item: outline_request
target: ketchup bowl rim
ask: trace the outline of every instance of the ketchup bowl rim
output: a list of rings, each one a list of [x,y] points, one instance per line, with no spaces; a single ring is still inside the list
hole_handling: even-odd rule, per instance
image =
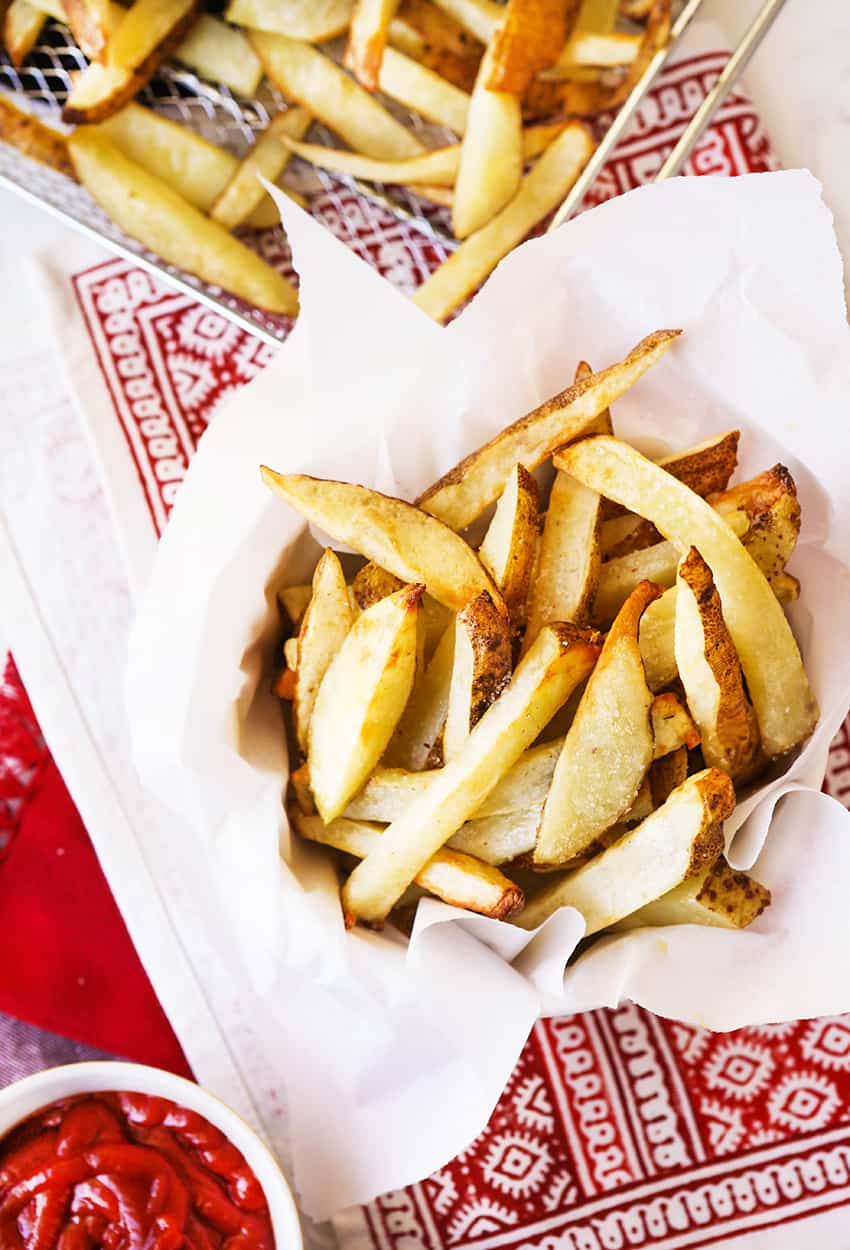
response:
[[[55,1102],[78,1094],[125,1091],[166,1098],[203,1116],[224,1133],[244,1157],[262,1187],[269,1209],[276,1250],[303,1250],[303,1237],[299,1218],[291,1188],[275,1156],[256,1131],[241,1116],[218,1097],[188,1079],[151,1066],[116,1060],[94,1060],[68,1064],[46,1069],[20,1079],[0,1090],[0,1141],[17,1125],[29,1116]]]

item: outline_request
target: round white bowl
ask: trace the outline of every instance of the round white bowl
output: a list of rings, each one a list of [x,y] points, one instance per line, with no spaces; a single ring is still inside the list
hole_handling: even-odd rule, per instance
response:
[[[303,1250],[303,1240],[298,1215],[290,1188],[275,1158],[253,1129],[224,1103],[197,1085],[183,1078],[149,1066],[113,1061],[94,1061],[67,1065],[43,1071],[14,1083],[0,1091],[0,1139],[25,1118],[54,1101],[77,1094],[124,1090],[166,1098],[201,1115],[223,1132],[242,1154],[263,1188],[270,1212],[276,1250]]]

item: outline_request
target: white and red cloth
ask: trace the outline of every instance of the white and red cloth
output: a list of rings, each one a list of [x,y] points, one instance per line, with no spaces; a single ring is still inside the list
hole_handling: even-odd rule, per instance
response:
[[[617,1009],[537,1023],[486,1129],[461,1155],[425,1181],[346,1213],[335,1223],[344,1250],[495,1250],[516,1246],[545,1250],[663,1249],[738,1244],[761,1247],[850,1247],[850,1016],[757,1027],[722,1036],[657,1018],[627,1003]],[[104,483],[132,587],[142,584],[190,458],[222,398],[257,375],[273,351],[184,295],[177,295],[125,260],[100,257],[78,266],[72,252],[52,259],[44,270],[68,374],[104,474]],[[0,995],[0,1009],[111,1050],[177,1067],[185,1062],[152,997],[94,860],[71,827],[77,819],[11,663],[0,686],[0,928],[38,912],[32,971],[13,994]],[[620,147],[589,197],[595,203],[649,180],[725,61],[721,53],[694,52],[668,70],[645,103],[631,137]],[[91,575],[92,592],[120,629],[131,599],[100,533],[102,499],[86,514],[83,505],[99,489],[70,434],[66,406],[51,420],[52,390],[43,405],[33,490],[67,491],[88,517],[74,538],[104,560]],[[411,289],[436,261],[429,239],[347,192],[314,198],[310,210],[392,281]],[[768,142],[745,94],[734,93],[691,160],[689,173],[731,175],[776,167]],[[191,1018],[154,970],[155,985],[198,1073],[203,1075],[200,1004]],[[830,751],[826,787],[850,807],[850,720]],[[75,916],[73,904],[96,899],[111,940],[94,944]],[[87,675],[109,656],[83,659],[87,641],[70,630],[64,668]],[[48,949],[56,985],[74,982],[76,992],[40,995],[36,970]],[[22,516],[30,514],[21,490],[10,530],[22,561],[28,556]],[[61,884],[56,907],[44,907],[46,877]],[[65,860],[64,875],[44,872],[46,854]],[[36,597],[41,616],[57,611],[44,591]],[[91,720],[97,702],[79,695],[79,707]],[[240,1037],[228,1038],[238,1070]],[[140,953],[152,968],[159,966],[148,948]],[[30,854],[39,838],[44,852]]]

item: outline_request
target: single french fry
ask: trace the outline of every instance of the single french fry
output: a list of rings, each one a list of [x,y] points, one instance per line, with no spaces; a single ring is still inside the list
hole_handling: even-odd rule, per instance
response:
[[[352,617],[344,575],[339,560],[334,551],[328,547],[317,564],[312,583],[312,594],[300,626],[294,665],[287,656],[290,667],[296,669],[293,709],[294,726],[297,740],[303,752],[307,751],[310,722],[321,682],[329,666],[342,645],[352,625]]]
[[[45,125],[36,117],[19,109],[0,95],[0,142],[6,142],[30,158],[75,179],[76,175],[68,152],[66,138],[62,133]]]
[[[688,749],[684,745],[652,761],[648,776],[653,810],[662,806],[672,792],[685,781],[688,774]]]
[[[367,562],[356,574],[352,582],[352,590],[356,602],[360,610],[365,610],[373,604],[402,588],[403,581],[386,570],[371,562]]]
[[[650,707],[650,717],[654,742],[653,759],[659,759],[681,748],[693,749],[700,744],[700,733],[687,707],[683,705],[676,693],[667,691],[655,696]]]
[[[278,591],[278,599],[294,630],[299,629],[303,616],[312,596],[312,584],[304,584],[283,588]]]
[[[584,434],[601,413],[636,382],[666,351],[679,334],[679,330],[660,330],[642,340],[622,361],[577,382],[504,429],[488,442],[468,456],[417,498],[417,505],[457,531],[466,528],[498,497],[513,466],[520,462],[530,471],[542,463],[555,449]]]
[[[442,12],[428,0],[401,0],[401,4],[390,26],[388,36],[390,44],[434,71],[447,81],[467,92],[472,90],[483,51],[483,45],[446,12]]]
[[[423,866],[414,878],[415,884],[451,905],[498,919],[506,919],[523,905],[522,890],[495,868],[469,855],[447,848],[436,852]],[[382,826],[340,818],[325,825],[318,816],[305,815],[296,807],[289,810],[290,819],[301,836],[362,859],[369,855],[379,845],[383,835]]]
[[[455,617],[455,638],[452,671],[443,737],[443,760],[446,764],[460,754],[472,730],[492,703],[498,698],[510,680],[512,657],[510,623],[501,606],[496,606],[485,590],[468,603]]]
[[[369,91],[376,90],[384,56],[389,26],[398,6],[399,0],[355,0],[343,64],[352,71],[359,82]]]
[[[544,72],[543,77],[555,79],[569,77],[574,69],[582,67],[609,68],[630,65],[638,55],[640,44],[640,36],[621,32],[603,33],[575,31],[564,47],[558,59]]]
[[[566,737],[545,805],[534,854],[535,864],[548,867],[562,864],[581,853],[594,839],[621,819],[632,805],[653,757],[653,737],[650,715],[652,695],[647,686],[638,644],[639,621],[647,606],[662,592],[648,581],[635,590],[614,621]]]
[[[278,272],[143,167],[127,159],[111,141],[93,128],[80,128],[69,137],[69,150],[79,180],[116,224],[162,258],[269,311],[293,315],[297,312],[297,295],[293,286]]]
[[[505,15],[503,7],[491,0],[434,0],[436,7],[455,20],[476,38],[486,45],[491,43]]]
[[[532,852],[534,845],[541,812],[541,807],[484,817],[475,817],[463,824],[446,844],[448,848],[474,856],[486,863],[498,866],[526,857]]]
[[[389,46],[384,51],[378,77],[378,86],[383,93],[430,121],[461,135],[465,132],[470,104],[469,94],[440,77],[437,73]]]
[[[492,69],[493,45],[485,51],[469,104],[456,183],[452,222],[453,233],[461,240],[484,227],[514,199],[522,180],[522,120],[519,98],[507,92],[493,90],[488,85]]]
[[[442,762],[442,735],[447,713],[454,658],[455,629],[453,623],[446,629],[429,662],[418,676],[412,693],[384,757],[385,762],[390,768],[415,772],[431,767],[433,762]]]
[[[208,80],[228,87],[238,94],[249,99],[255,95],[262,79],[263,71],[260,61],[245,33],[210,14],[203,13],[173,51],[175,59]]]
[[[497,504],[495,512],[478,552],[479,558],[500,590],[513,620],[517,623],[523,619],[538,539],[538,489],[535,480],[522,464],[516,464],[510,474]],[[551,619],[570,619],[557,617]]]
[[[582,624],[589,621],[600,573],[599,521],[601,500],[598,494],[559,471],[554,480],[540,542],[538,567],[531,589],[526,637],[529,644],[548,620],[567,620]]]
[[[318,810],[325,824],[336,818],[365,781],[384,752],[409,697],[415,674],[418,607],[423,587],[407,586],[358,615],[321,679],[309,723],[308,760],[311,790]]]
[[[720,598],[710,568],[693,546],[678,567],[674,643],[677,668],[691,710],[699,727],[705,764],[725,769],[735,782],[751,779],[761,763],[761,745],[757,719],[746,692],[739,658],[726,624]]]
[[[468,738],[461,755],[444,767],[428,790],[408,807],[404,815],[387,828],[378,846],[355,869],[343,888],[343,909],[347,916],[373,923],[383,920],[422,866],[459,829],[521,755],[594,664],[599,649],[595,634],[565,625],[545,628],[517,670],[505,692],[486,712]]]
[[[771,894],[769,890],[744,872],[734,870],[721,857],[712,868],[686,881],[661,897],[620,920],[612,928],[616,933],[641,927],[683,924],[694,924],[731,929],[747,928],[771,903]]]
[[[483,589],[489,591],[495,603],[500,603],[500,595],[472,549],[446,525],[413,505],[354,484],[328,481],[299,474],[281,475],[264,466],[261,470],[265,484],[310,521],[322,527],[329,534],[408,583],[423,582],[431,595],[448,607],[458,610]]]
[[[559,467],[648,519],[685,554],[694,545],[711,568],[723,606],[726,623],[740,658],[761,733],[765,756],[769,759],[787,752],[809,736],[818,718],[818,711],[791,628],[762,571],[713,507],[628,445],[605,435],[566,448],[555,457]]]
[[[529,902],[514,922],[526,929],[535,929],[562,907],[574,907],[584,917],[587,936],[605,929],[715,864],[725,846],[720,822],[731,813],[735,803],[734,787],[726,774],[714,769],[707,769],[688,779],[671,794],[665,804],[597,857],[575,871],[556,878]]]
[[[12,0],[3,18],[3,43],[13,64],[20,68],[32,49],[37,43],[47,17],[40,8],[26,0]]]
[[[384,160],[400,160],[423,153],[423,144],[365,90],[328,57],[311,45],[281,34],[251,31],[250,38],[268,76],[288,99],[293,100],[318,118],[354,149],[368,156]]]
[[[311,115],[305,110],[296,106],[276,115],[240,163],[233,176],[210,209],[210,217],[228,229],[233,229],[247,220],[268,194],[260,181],[261,176],[271,183],[276,183],[290,160],[290,151],[279,141],[282,134],[299,138],[305,133],[312,121]]]
[[[349,28],[355,0],[230,0],[225,15],[227,21],[236,25],[283,35],[309,42],[322,42],[342,34]]]
[[[741,431],[733,430],[711,438],[683,451],[678,451],[660,458],[655,462],[702,497],[708,497],[718,492],[724,492],[737,466],[737,452]],[[626,510],[615,501],[606,499],[603,505],[603,520],[626,515]],[[603,526],[603,551],[605,549]]]
[[[63,0],[63,7],[72,33],[80,49],[89,60],[105,60],[111,25],[110,0]]]
[[[418,289],[412,301],[437,321],[444,321],[475,291],[501,260],[545,217],[559,204],[576,180],[593,151],[593,141],[589,131],[576,123],[569,123],[524,179],[516,195],[509,204],[480,230],[468,238]]]
[[[487,84],[490,90],[507,91],[521,98],[537,73],[556,63],[578,15],[580,0],[508,0],[505,17],[494,35],[492,61]]]

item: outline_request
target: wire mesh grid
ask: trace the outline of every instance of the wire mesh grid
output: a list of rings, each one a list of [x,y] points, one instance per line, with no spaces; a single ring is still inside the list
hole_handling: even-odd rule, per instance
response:
[[[309,210],[348,245],[408,292],[457,246],[450,233],[448,212],[405,189],[364,183],[293,160],[287,172],[286,183],[308,196]],[[112,249],[146,267],[269,342],[282,341],[290,326],[288,319],[268,314],[164,261],[124,234],[72,178],[43,167],[0,141],[0,180],[33,199]],[[175,64],[164,66],[139,95],[138,101],[241,156],[275,113],[286,106],[285,101],[266,80],[251,101],[238,97],[228,87],[206,81],[187,69]],[[56,125],[76,74],[88,64],[65,25],[48,20],[37,44],[21,68],[13,65],[5,52],[0,52],[0,92]],[[244,241],[290,277],[293,270],[281,227],[270,230],[241,232]],[[430,146],[456,141],[452,134],[427,122],[383,96],[382,103]],[[335,135],[315,123],[308,137],[329,146],[337,146]],[[337,59],[341,58],[342,40],[324,48]],[[403,236],[406,264],[397,264],[397,250]]]

